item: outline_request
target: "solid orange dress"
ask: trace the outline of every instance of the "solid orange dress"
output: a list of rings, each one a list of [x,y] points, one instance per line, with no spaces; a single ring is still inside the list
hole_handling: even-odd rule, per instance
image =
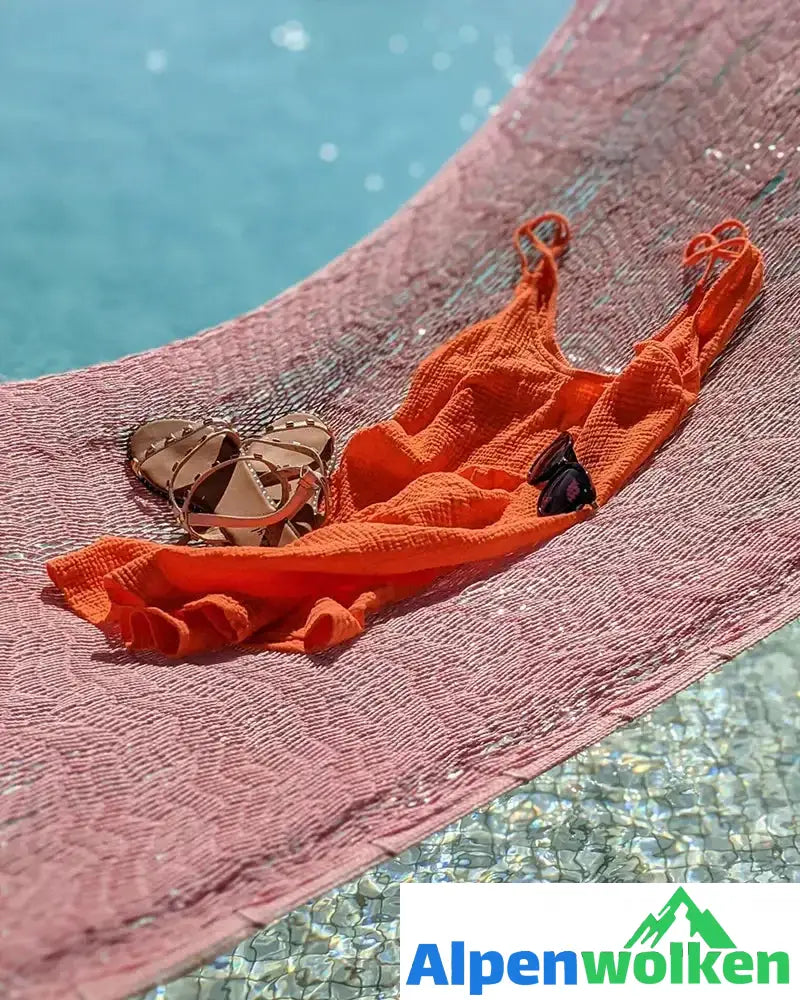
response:
[[[634,357],[619,375],[574,369],[559,351],[555,331],[558,258],[570,239],[566,219],[552,212],[521,226],[514,239],[522,262],[522,278],[505,310],[468,328],[431,354],[416,370],[406,399],[392,420],[359,430],[348,443],[332,479],[333,517],[327,525],[282,548],[196,548],[109,537],[48,563],[48,573],[75,612],[97,625],[117,623],[128,646],[182,656],[241,642],[284,651],[320,651],[359,635],[370,612],[420,590],[451,567],[531,548],[593,514],[589,509],[547,517],[537,515],[538,489],[526,481],[531,460],[563,430],[571,432],[579,460],[590,471],[600,507],[675,430],[698,395],[701,379],[763,284],[763,259],[740,222],[731,219],[690,241],[683,259],[687,267],[705,261],[705,272],[687,303],[659,333],[636,344]],[[519,242],[528,237],[538,252],[537,265],[529,267]],[[555,229],[551,243],[539,239],[534,231],[545,222]],[[712,282],[712,266],[720,258],[727,266]]]

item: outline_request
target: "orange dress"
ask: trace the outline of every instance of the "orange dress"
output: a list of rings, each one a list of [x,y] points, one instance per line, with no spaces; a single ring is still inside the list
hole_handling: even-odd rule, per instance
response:
[[[514,239],[522,262],[522,277],[509,304],[496,316],[471,326],[433,352],[417,369],[405,400],[393,419],[358,431],[348,443],[332,479],[333,517],[327,525],[282,548],[196,548],[109,537],[48,563],[48,573],[75,612],[97,625],[117,622],[128,646],[182,656],[241,642],[277,650],[317,652],[359,635],[370,612],[418,591],[452,567],[530,549],[593,514],[590,509],[549,517],[537,516],[538,489],[525,479],[531,461],[562,430],[571,431],[578,457],[591,474],[600,507],[674,431],[697,396],[702,376],[726,343],[763,281],[763,259],[741,223],[730,219],[688,243],[684,264],[705,263],[705,272],[685,306],[659,333],[636,344],[634,357],[619,375],[574,369],[563,357],[556,342],[557,260],[570,238],[565,218],[553,212],[521,226]],[[519,242],[526,235],[538,250],[538,263],[529,268]],[[547,221],[555,229],[551,243],[539,239],[534,230]],[[712,282],[711,269],[716,259],[725,261],[724,271]]]

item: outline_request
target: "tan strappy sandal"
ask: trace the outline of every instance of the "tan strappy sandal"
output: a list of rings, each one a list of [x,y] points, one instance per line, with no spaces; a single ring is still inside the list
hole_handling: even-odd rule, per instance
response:
[[[327,481],[334,454],[334,437],[330,428],[318,414],[308,411],[296,411],[288,414],[265,426],[258,435],[245,441],[243,448],[263,461],[277,465],[290,471],[290,479],[299,478],[302,469],[311,468]],[[302,535],[324,523],[324,515],[320,511],[320,501],[325,497],[320,489],[292,519],[293,526]]]
[[[312,501],[316,509],[320,492],[328,510],[329,498],[327,479],[309,467],[279,467],[248,451],[244,442],[242,453],[201,473],[186,493],[181,503],[170,490],[169,498],[179,522],[191,538],[205,542],[208,538],[197,529],[216,529],[228,544],[258,546],[265,545],[283,545],[300,537],[300,532],[294,527],[292,518]],[[206,512],[198,509],[196,498],[206,481],[231,468],[230,484],[214,511]],[[263,470],[254,476],[254,467],[263,466]]]
[[[154,491],[166,497],[171,489],[176,496],[181,496],[201,473],[221,462],[232,458],[239,452],[240,436],[227,422],[214,420],[188,420],[184,418],[165,418],[145,422],[132,431],[128,440],[128,457],[130,466],[135,475]],[[197,503],[210,502],[211,497],[196,496]],[[219,488],[223,483],[222,479],[214,485]],[[180,471],[176,476],[176,469],[180,463]]]
[[[322,522],[321,503],[328,509],[327,462],[332,454],[332,435],[315,415],[293,415],[307,421],[301,427],[297,420],[297,435],[312,427],[316,436],[311,439],[323,449],[325,460],[314,447],[297,440],[290,444],[281,438],[295,426],[290,419],[276,425],[277,438],[251,438],[244,442],[233,428],[220,421],[188,421],[175,418],[151,421],[134,430],[129,441],[129,457],[132,470],[141,480],[168,499],[178,520],[190,538],[212,544],[284,546]]]

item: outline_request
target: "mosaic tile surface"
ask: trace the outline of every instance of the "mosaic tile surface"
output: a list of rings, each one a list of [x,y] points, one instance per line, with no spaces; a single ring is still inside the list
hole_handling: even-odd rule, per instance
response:
[[[795,622],[610,738],[472,813],[399,856],[303,907],[240,944],[232,953],[147,994],[145,1000],[253,1000],[282,997],[306,1000],[389,1000],[397,995],[399,884],[405,881],[737,881],[800,881],[800,622]]]

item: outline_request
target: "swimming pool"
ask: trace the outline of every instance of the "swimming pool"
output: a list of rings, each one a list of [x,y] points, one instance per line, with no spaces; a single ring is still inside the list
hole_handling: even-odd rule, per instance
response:
[[[11,0],[0,7],[0,217],[4,222],[0,254],[0,375],[18,380],[107,360],[179,339],[256,306],[309,274],[378,225],[424,183],[482,122],[571,6],[566,0],[537,0],[534,10],[507,0],[418,0],[395,6],[352,0],[323,3],[306,0],[238,0],[221,5],[208,0],[143,0],[135,5],[96,0],[67,5],[56,0]]]

